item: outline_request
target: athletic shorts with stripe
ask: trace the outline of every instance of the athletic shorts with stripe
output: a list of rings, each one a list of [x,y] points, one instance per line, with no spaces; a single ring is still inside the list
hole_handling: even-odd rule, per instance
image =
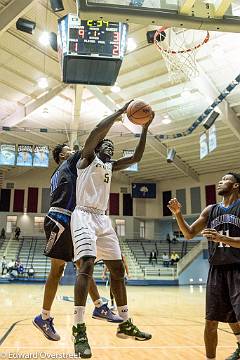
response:
[[[72,261],[73,257],[73,247],[70,226],[70,216],[65,215],[58,213],[49,212],[45,218],[44,225],[44,229],[46,236],[47,241],[45,247],[44,254],[48,257],[56,259],[63,260],[67,262]]]
[[[216,265],[210,265],[206,290],[206,319],[209,320],[230,323],[240,322],[240,264],[236,264]]]
[[[71,229],[73,242],[74,252],[74,261],[76,261],[83,257],[88,256],[95,257],[99,260],[122,260],[120,245],[116,234],[112,226],[111,220],[109,216],[103,215],[87,212],[77,208],[75,208],[71,218]]]

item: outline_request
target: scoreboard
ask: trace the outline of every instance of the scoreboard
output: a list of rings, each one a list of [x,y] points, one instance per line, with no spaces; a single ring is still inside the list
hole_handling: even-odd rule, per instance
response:
[[[82,20],[79,28],[70,28],[69,35],[69,52],[87,56],[114,57],[119,57],[123,58],[125,43],[123,38],[121,44],[121,36],[123,24],[119,23],[115,23],[101,20],[96,21],[90,20]]]
[[[59,57],[62,70],[62,77],[64,82],[69,83],[97,84],[98,85],[114,85],[126,50],[128,25],[124,23],[99,20],[80,20],[75,14],[70,14],[58,20],[58,35]]]

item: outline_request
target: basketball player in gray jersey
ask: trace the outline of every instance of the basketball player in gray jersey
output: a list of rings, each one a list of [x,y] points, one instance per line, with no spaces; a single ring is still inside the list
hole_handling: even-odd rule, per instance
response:
[[[235,173],[229,172],[220,180],[217,189],[218,194],[223,197],[222,203],[210,205],[204,209],[198,219],[190,226],[186,222],[181,213],[181,205],[175,198],[170,200],[168,207],[174,215],[185,238],[189,240],[202,231],[202,235],[208,239],[209,259],[210,266],[208,276],[206,292],[206,317],[204,337],[206,350],[206,359],[211,360],[216,360],[217,334],[218,322],[224,322],[229,324],[237,340],[237,350],[226,360],[236,360],[240,359],[240,259],[240,175]]]
[[[111,160],[114,150],[112,140],[104,139],[110,129],[121,114],[127,110],[128,102],[123,108],[119,110],[114,114],[103,120],[92,131],[87,139],[77,166],[78,170],[78,175],[76,189],[76,207],[72,214],[71,227],[74,250],[74,260],[78,265],[77,286],[79,290],[75,293],[74,322],[73,330],[75,353],[79,355],[83,358],[87,358],[91,357],[91,352],[86,333],[86,327],[84,323],[84,315],[86,302],[88,291],[92,277],[95,259],[102,259],[105,263],[110,272],[111,280],[111,288],[115,298],[118,310],[119,316],[123,318],[123,323],[118,327],[117,336],[123,338],[131,337],[137,340],[146,340],[151,339],[151,335],[141,331],[134,325],[129,317],[128,311],[126,290],[124,278],[125,271],[122,259],[118,238],[112,226],[109,216],[105,215],[107,209],[110,191],[110,187],[112,175],[112,171],[124,169],[141,160],[145,148],[146,138],[148,127],[151,121],[143,126],[142,132],[137,146],[133,155],[129,157],[125,157],[115,161]],[[155,114],[152,113],[152,120]]]

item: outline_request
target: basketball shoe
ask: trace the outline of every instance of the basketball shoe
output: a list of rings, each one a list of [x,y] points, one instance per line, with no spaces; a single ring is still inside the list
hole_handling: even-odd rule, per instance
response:
[[[107,304],[103,304],[102,306],[98,308],[96,306],[95,308],[92,315],[92,318],[96,319],[103,320],[110,322],[117,323],[122,323],[123,321],[123,319],[119,316],[113,313],[109,308]]]
[[[53,320],[51,317],[45,320],[43,320],[41,315],[39,315],[35,317],[33,321],[33,325],[37,327],[44,335],[45,337],[49,339],[49,340],[56,341],[60,340],[60,336],[59,335],[56,331],[54,327]]]
[[[72,329],[72,333],[74,341],[74,346],[75,354],[81,357],[82,358],[91,358],[92,355],[90,346],[89,345],[87,336],[86,331],[86,327],[84,323],[82,324],[77,324],[77,326],[73,326]]]
[[[117,331],[117,337],[124,339],[130,338],[131,337],[135,339],[136,340],[143,341],[148,340],[152,338],[152,335],[141,331],[133,324],[131,319],[128,319],[128,320],[119,325]]]
[[[239,360],[240,358],[240,343],[237,343],[237,348],[233,354],[232,354],[227,358],[224,360]]]

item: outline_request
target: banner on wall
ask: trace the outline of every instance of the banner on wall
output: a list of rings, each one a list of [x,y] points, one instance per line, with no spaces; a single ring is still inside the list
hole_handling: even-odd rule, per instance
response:
[[[45,145],[36,145],[34,146],[33,155],[33,166],[36,167],[48,167],[49,163],[49,147]]]
[[[16,165],[19,166],[32,166],[33,162],[33,146],[31,145],[19,144],[17,147],[17,158]]]
[[[206,156],[208,155],[208,145],[207,136],[204,132],[200,137],[199,144],[200,142],[200,159],[202,159]]]
[[[1,144],[0,147],[0,165],[6,165],[11,166],[15,165],[16,150],[16,146],[12,144]]]
[[[217,141],[216,130],[216,126],[214,125],[212,125],[208,132],[208,140],[209,152],[210,152],[216,149],[217,147]]]
[[[135,172],[139,171],[138,170],[138,163],[134,163],[136,164],[131,165],[126,169],[124,169],[124,171]],[[132,156],[134,154],[134,150],[123,150],[123,157]]]

